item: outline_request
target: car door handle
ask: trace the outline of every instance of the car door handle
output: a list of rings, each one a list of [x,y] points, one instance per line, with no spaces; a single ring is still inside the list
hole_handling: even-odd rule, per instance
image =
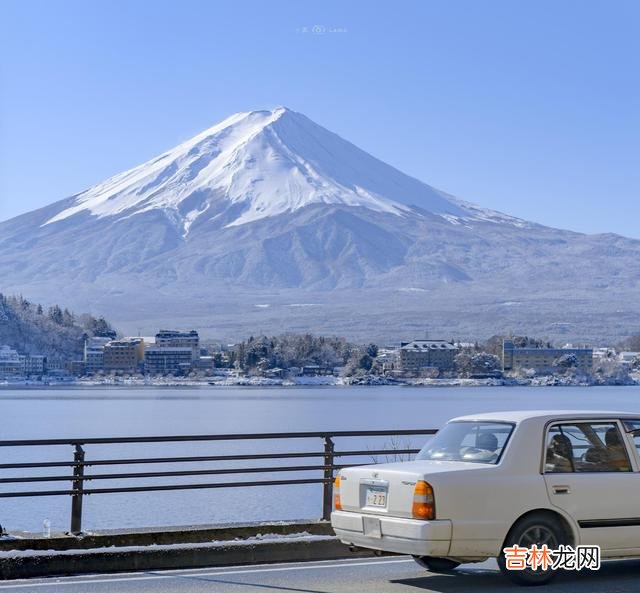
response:
[[[553,493],[556,494],[568,494],[572,491],[568,485],[556,485],[558,486],[553,486]]]

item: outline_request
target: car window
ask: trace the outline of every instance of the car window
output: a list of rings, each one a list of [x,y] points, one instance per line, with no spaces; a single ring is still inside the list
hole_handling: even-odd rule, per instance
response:
[[[633,440],[637,451],[640,453],[640,420],[628,420],[624,422],[625,430],[632,434]]]
[[[622,434],[615,422],[581,422],[554,425],[550,427],[547,434],[545,452],[545,473],[590,472],[631,472],[631,466]]]
[[[513,425],[509,423],[497,422],[456,421],[447,423],[423,448],[417,455],[417,459],[425,460],[458,461],[493,464],[497,463],[513,429]]]

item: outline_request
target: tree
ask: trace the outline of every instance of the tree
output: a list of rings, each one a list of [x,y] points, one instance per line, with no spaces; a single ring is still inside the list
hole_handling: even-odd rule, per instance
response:
[[[501,369],[501,363],[499,358],[492,354],[485,352],[475,352],[471,350],[464,350],[457,355],[455,359],[456,370],[459,376],[464,377],[469,377],[475,375],[484,375],[494,373]]]
[[[62,324],[66,326],[66,327],[70,327],[74,325],[75,323],[75,318],[73,314],[66,308],[65,308],[62,313]]]
[[[87,315],[81,316],[81,321],[88,332],[93,336],[102,337],[115,338],[117,334],[111,325],[102,317],[97,318]]]
[[[82,356],[85,338],[94,334],[87,329],[87,320],[94,319],[87,315],[83,315],[78,318],[68,309],[63,309],[58,305],[54,305],[45,310],[42,305],[28,302],[23,296],[0,296],[0,344],[6,344],[24,354],[41,354],[53,359],[76,360]],[[107,322],[103,320],[104,324],[108,326]]]
[[[367,354],[372,358],[376,358],[378,354],[378,350],[379,350],[377,345],[373,343],[371,343],[367,345],[366,350]]]
[[[617,345],[618,350],[636,352],[640,352],[640,334],[636,334],[638,335],[633,335],[627,338],[621,342]]]
[[[371,370],[373,363],[373,359],[370,355],[365,353],[359,358],[358,363],[358,367],[363,370],[367,371]]]
[[[629,376],[629,366],[623,364],[616,358],[604,358],[599,360],[597,366],[593,369],[593,374],[599,383],[613,385],[626,385],[632,382]]]
[[[344,365],[353,352],[355,347],[341,338],[321,336],[315,336],[311,334],[285,334],[278,336],[252,336],[245,342],[241,342],[233,348],[240,367],[244,370],[264,370],[277,367],[286,368],[314,365],[331,368]]]
[[[503,341],[506,339],[506,336],[500,335],[494,335],[485,342],[482,347],[482,350],[490,354],[497,356],[501,356],[502,354]]]
[[[50,307],[48,312],[48,316],[50,320],[54,323],[58,325],[63,325],[63,313],[58,305],[53,305],[55,306]]]
[[[575,354],[564,354],[557,358],[553,361],[553,365],[558,368],[567,370],[571,368],[575,368],[578,364],[578,360]]]

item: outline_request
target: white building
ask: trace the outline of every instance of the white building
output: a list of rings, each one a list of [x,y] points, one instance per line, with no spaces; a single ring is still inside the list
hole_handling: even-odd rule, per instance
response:
[[[0,377],[13,376],[19,375],[20,376],[24,375],[24,362],[21,356],[14,350],[8,346],[2,345],[0,348]]]
[[[193,330],[185,332],[170,330],[160,330],[155,337],[155,344],[157,348],[181,348],[186,347],[191,349],[191,362],[197,361],[200,355],[199,340],[199,336],[197,331]]]
[[[85,373],[92,374],[101,371],[104,367],[104,351],[105,345],[110,342],[110,338],[104,337],[90,337],[85,340],[84,351],[84,355]]]

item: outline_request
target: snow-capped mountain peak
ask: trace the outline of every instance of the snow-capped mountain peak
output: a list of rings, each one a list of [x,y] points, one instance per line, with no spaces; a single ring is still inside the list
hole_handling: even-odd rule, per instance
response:
[[[203,217],[218,218],[224,221],[224,226],[235,226],[297,210],[313,204],[339,204],[402,216],[413,204],[437,214],[464,216],[469,213],[443,193],[400,172],[311,121],[303,115],[284,107],[272,109],[237,113],[159,156],[90,188],[76,196],[72,203],[45,221],[45,225],[64,220],[83,212],[99,217],[128,217],[156,209],[163,209],[182,226],[185,236],[196,219]]]
[[[66,306],[106,315],[127,331],[152,331],[165,325],[205,328],[218,338],[234,341],[257,332],[308,331],[373,339],[397,340],[425,329],[444,336],[486,336],[513,331],[589,341],[608,332],[618,340],[639,318],[640,241],[610,235],[588,236],[547,227],[489,210],[434,189],[382,162],[292,110],[280,108],[238,113],[155,158],[72,197],[0,223],[0,274],[4,280],[3,292],[28,295],[35,300],[64,302]]]

